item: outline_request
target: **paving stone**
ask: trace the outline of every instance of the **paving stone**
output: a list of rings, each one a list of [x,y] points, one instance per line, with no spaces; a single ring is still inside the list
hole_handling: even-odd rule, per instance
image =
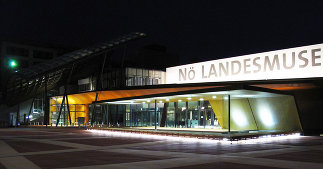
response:
[[[220,143],[216,144],[194,143],[168,143],[170,144],[165,144],[146,146],[140,146],[132,147],[132,149],[137,149],[150,150],[161,151],[182,152],[192,153],[207,154],[212,154],[217,155],[227,153],[245,152],[249,151],[264,150],[282,148],[271,145],[261,144],[222,144]]]
[[[275,141],[270,142],[270,144],[288,145],[297,146],[310,146],[323,145],[323,138],[318,136],[304,136],[300,138],[299,138],[283,140]]]
[[[14,129],[0,129],[0,140],[5,141],[0,144],[0,150],[8,150],[1,152],[14,152],[7,156],[3,153],[0,159],[0,169],[5,168],[4,164],[15,166],[23,161],[30,166],[45,168],[49,168],[79,167],[79,169],[87,168],[95,168],[98,164],[102,168],[166,168],[174,167],[183,169],[192,168],[234,168],[246,168],[250,169],[257,168],[266,169],[272,166],[282,166],[286,165],[290,168],[308,168],[323,168],[323,137],[297,137],[289,139],[280,139],[272,141],[258,142],[233,142],[233,144],[212,142],[201,142],[174,140],[174,141],[158,139],[153,139],[142,137],[132,137],[97,134],[74,128],[44,128],[22,129],[16,128]]]
[[[204,169],[238,169],[272,169],[276,167],[269,167],[253,165],[241,164],[225,162],[217,162],[215,163],[211,163],[195,165],[185,166],[173,168],[171,169],[191,169],[195,168]]]
[[[32,141],[21,141],[23,140],[10,141],[6,140],[5,142],[10,146],[16,150],[16,151],[20,153],[31,152],[47,151],[51,150],[55,150],[72,149],[69,147],[62,146],[58,145],[54,145],[45,143],[36,142]]]
[[[118,138],[104,137],[106,138],[102,138],[86,139],[78,139],[60,140],[62,141],[74,143],[84,144],[88,145],[101,146],[106,146],[117,145],[128,144],[139,143],[146,142],[157,141],[155,140],[140,139],[128,138]]]
[[[143,161],[163,159],[167,159],[164,157],[160,157],[144,155],[131,155],[127,154],[115,153],[99,151],[77,151],[79,152],[56,153],[52,154],[34,155],[29,155],[24,157],[30,160],[34,163],[42,168],[46,169],[57,168],[69,167],[86,166],[94,165],[111,164],[131,162]]]
[[[262,158],[278,159],[280,160],[297,161],[307,162],[322,163],[322,169],[323,167],[323,150],[311,150],[307,151],[303,151],[288,153],[279,154],[275,155],[267,156],[262,156]]]

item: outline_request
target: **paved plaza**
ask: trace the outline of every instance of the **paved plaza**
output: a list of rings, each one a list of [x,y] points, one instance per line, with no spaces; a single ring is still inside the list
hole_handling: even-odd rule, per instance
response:
[[[305,169],[323,168],[323,137],[301,136],[293,136],[275,137],[249,140],[233,141],[234,142],[223,140],[219,141],[215,140],[159,136],[92,130],[86,130],[71,128],[10,128],[8,129],[0,129],[0,169],[8,168],[11,169],[27,169],[42,168],[49,169],[53,168],[86,169],[100,168],[104,169],[109,168],[117,169],[168,168],[184,169],[195,168],[205,169],[222,168],[231,168],[235,169],[246,168],[250,169],[283,168],[307,168]]]

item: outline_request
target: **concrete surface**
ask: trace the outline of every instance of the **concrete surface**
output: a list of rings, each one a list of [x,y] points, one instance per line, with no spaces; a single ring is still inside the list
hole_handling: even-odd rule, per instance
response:
[[[269,168],[323,168],[323,137],[302,136],[280,137],[235,141],[224,141],[201,139],[196,139],[181,137],[168,137],[139,134],[133,134],[118,132],[90,130],[86,130],[71,128],[52,128],[48,129],[42,128],[9,128],[0,130],[0,169],[6,168],[13,169],[24,169],[43,168],[47,169],[56,168],[73,168],[78,169],[107,168],[120,169],[129,168],[133,169],[140,168],[179,168],[183,169],[194,168],[201,168],[205,169],[212,168],[260,168],[264,169]]]

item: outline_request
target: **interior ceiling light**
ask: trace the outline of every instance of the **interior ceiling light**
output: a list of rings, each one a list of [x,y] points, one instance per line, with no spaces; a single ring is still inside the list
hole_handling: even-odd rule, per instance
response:
[[[217,96],[212,96],[213,99],[217,98],[215,97]]]

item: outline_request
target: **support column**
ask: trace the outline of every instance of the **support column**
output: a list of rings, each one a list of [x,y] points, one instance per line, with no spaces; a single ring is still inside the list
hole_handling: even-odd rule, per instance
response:
[[[132,105],[130,103],[130,127],[132,127],[132,118],[133,120],[132,115]]]
[[[19,126],[20,120],[20,103],[18,103],[18,104],[17,108],[18,106],[17,111],[16,124],[17,128]]]
[[[44,123],[46,126],[49,125],[50,117],[49,113],[50,115],[50,103],[49,105],[50,101],[50,99],[46,94],[45,98],[44,102],[45,100],[44,112],[45,114],[44,119]]]
[[[106,108],[106,116],[107,128],[109,128],[109,106],[107,103]]]
[[[157,111],[157,101],[155,98],[155,130],[157,130],[157,124],[158,120]]]
[[[228,133],[230,136],[231,130],[231,123],[230,120],[231,122],[230,111],[230,95],[228,95]]]
[[[188,116],[187,118],[188,110],[188,102],[186,102],[185,116],[185,127],[188,128]]]
[[[68,97],[66,94],[65,98],[66,96],[66,102],[68,113],[69,119],[68,119],[70,122],[70,126],[72,121],[71,120],[71,116],[69,106]],[[67,123],[68,123],[68,122],[67,121]]]
[[[44,99],[43,97],[44,103],[44,125],[46,125],[46,128],[49,123],[49,115],[50,109],[49,105],[50,99],[48,97],[48,92],[47,88],[48,82],[47,84],[48,80],[48,78],[49,77],[45,76],[45,86]]]
[[[28,125],[30,121],[30,117],[33,106],[35,98],[35,96],[32,100],[28,114],[28,118],[27,116],[28,119],[27,120]]]
[[[91,120],[91,124],[92,126],[96,118],[96,104],[98,96],[98,94],[100,93],[96,92],[96,95],[94,103],[92,105],[92,115]]]
[[[177,118],[176,118],[178,111],[178,102],[174,102],[174,110],[175,108],[174,115],[174,126],[176,129],[177,125]]]
[[[57,120],[56,127],[57,127],[60,120],[60,116],[64,105],[65,99],[65,94],[64,94],[61,105],[59,113]]]
[[[85,119],[85,123],[84,121],[85,124],[89,125],[89,104],[85,104],[84,107]]]
[[[169,103],[164,103],[164,106],[162,114],[160,127],[165,127],[166,125],[167,115],[167,111]]]

